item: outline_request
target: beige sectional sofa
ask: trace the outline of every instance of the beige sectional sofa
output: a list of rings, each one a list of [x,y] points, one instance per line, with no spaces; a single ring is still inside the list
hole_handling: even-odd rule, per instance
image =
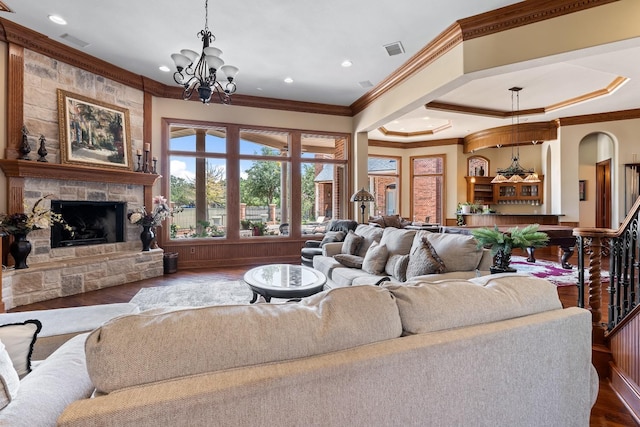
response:
[[[419,250],[423,243],[423,238],[428,240],[444,265],[444,272],[435,274],[423,274],[407,279],[412,281],[421,280],[468,279],[489,273],[489,268],[493,261],[489,250],[479,249],[473,236],[429,232],[389,227],[384,228],[361,224],[355,229],[355,234],[363,237],[363,243],[357,248],[356,256],[365,259],[374,242],[387,248],[387,252],[384,262],[384,269],[378,273],[367,272],[363,269],[342,264],[335,256],[343,253],[343,243],[328,243],[323,246],[323,255],[313,257],[313,267],[327,276],[327,282],[325,289],[365,284],[376,284],[384,277],[393,283],[400,283],[408,280],[403,277],[399,277],[397,265],[403,255],[409,258]]]
[[[325,291],[297,303],[210,307],[169,312],[150,312],[116,318],[90,334],[86,344],[87,367],[98,396],[71,403],[58,420],[60,426],[274,426],[335,426],[358,425],[385,426],[463,425],[508,426],[588,426],[590,409],[597,394],[598,379],[591,364],[591,318],[588,311],[577,308],[562,309],[554,284],[527,276],[489,276],[469,281],[454,280],[416,285],[356,286]]]
[[[59,426],[308,426],[337,426],[356,425],[379,426],[469,425],[478,426],[588,426],[590,411],[597,394],[598,379],[591,363],[591,315],[586,309],[562,308],[554,285],[544,280],[523,275],[491,275],[473,279],[415,283],[411,285],[355,286],[325,291],[296,303],[206,307],[173,311],[158,310],[116,317],[90,333],[70,340],[25,378],[73,401],[56,420]],[[40,409],[47,394],[33,387],[34,398],[24,395],[17,398],[32,403],[32,410],[24,410],[17,424],[2,415],[13,403],[0,412],[0,425],[56,425],[54,410],[46,421]],[[88,397],[86,388],[95,389],[94,397]]]

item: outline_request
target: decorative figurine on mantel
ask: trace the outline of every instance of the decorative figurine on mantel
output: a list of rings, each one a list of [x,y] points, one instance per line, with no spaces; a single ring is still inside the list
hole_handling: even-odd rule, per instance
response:
[[[22,160],[31,160],[29,156],[30,151],[31,153],[31,148],[28,141],[28,131],[25,124],[24,126],[23,124],[22,131],[22,139],[21,144],[19,148],[19,150],[22,155],[20,158]]]
[[[40,145],[39,149],[37,153],[39,154],[38,162],[48,162],[47,158],[46,157],[48,153],[45,146],[46,140],[44,136],[45,135],[41,135],[39,139]]]

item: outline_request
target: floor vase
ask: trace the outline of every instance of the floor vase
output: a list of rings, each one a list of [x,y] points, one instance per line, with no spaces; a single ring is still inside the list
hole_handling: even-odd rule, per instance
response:
[[[155,234],[151,228],[151,226],[143,226],[143,230],[140,235],[140,237],[142,244],[142,251],[148,251],[150,250],[150,246],[152,242],[155,237]]]
[[[24,269],[28,267],[26,260],[32,249],[31,243],[26,239],[26,234],[14,234],[14,241],[10,244],[9,248],[9,252],[14,259],[15,263],[14,269]]]

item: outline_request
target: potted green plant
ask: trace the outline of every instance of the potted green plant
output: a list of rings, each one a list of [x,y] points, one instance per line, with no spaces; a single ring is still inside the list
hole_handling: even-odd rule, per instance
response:
[[[472,234],[478,242],[478,247],[482,247],[489,248],[494,258],[494,264],[490,269],[491,273],[514,272],[517,270],[510,267],[511,255],[513,248],[518,248],[525,249],[531,247],[541,247],[547,245],[549,238],[546,233],[538,231],[539,224],[532,224],[523,228],[515,227],[509,229],[505,232],[500,231],[496,225],[494,228],[480,228],[472,230]]]

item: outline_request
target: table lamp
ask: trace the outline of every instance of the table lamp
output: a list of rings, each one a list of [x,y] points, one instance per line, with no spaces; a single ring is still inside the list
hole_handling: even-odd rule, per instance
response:
[[[375,200],[374,196],[366,190],[365,191],[364,187],[352,195],[350,201],[353,202],[361,202],[360,209],[361,207],[361,214],[362,218],[361,223],[364,223],[364,216],[366,207],[365,202],[371,202]]]

